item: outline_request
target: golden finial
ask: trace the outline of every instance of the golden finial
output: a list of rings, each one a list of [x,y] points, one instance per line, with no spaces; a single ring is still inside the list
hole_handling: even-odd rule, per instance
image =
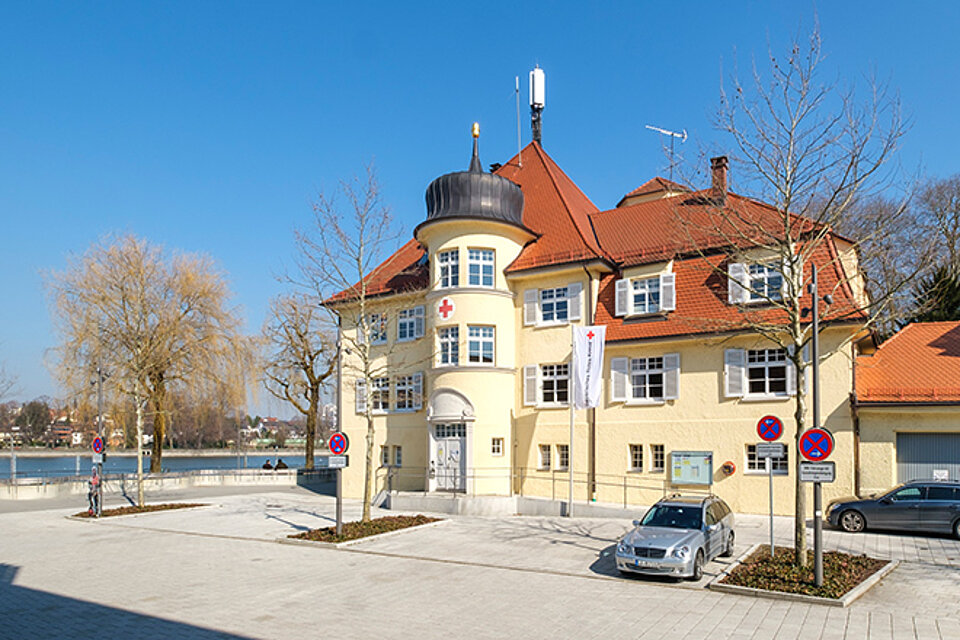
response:
[[[472,134],[473,138],[477,138],[479,137],[480,129],[479,124],[478,122],[474,122],[472,126]]]

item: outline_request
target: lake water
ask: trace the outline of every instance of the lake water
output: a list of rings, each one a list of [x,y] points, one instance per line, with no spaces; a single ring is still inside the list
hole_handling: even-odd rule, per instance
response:
[[[92,466],[91,455],[38,456],[32,457],[28,454],[18,455],[16,457],[16,474],[17,478],[32,477],[40,477],[89,476]],[[256,469],[261,467],[267,459],[276,464],[277,456],[257,453],[239,457],[235,454],[208,456],[180,457],[164,456],[162,462],[163,472],[176,472],[200,470]],[[104,463],[104,474],[136,473],[136,456],[108,455]],[[303,455],[298,456],[280,456],[290,468],[302,467],[305,459]],[[0,479],[10,478],[11,458],[4,457],[0,459]],[[144,457],[144,470],[149,472],[149,457]]]

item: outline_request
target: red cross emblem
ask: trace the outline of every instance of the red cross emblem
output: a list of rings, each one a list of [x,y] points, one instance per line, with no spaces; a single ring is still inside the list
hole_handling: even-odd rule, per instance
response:
[[[440,303],[438,307],[438,313],[444,320],[448,319],[450,315],[454,312],[455,308],[454,304],[447,298],[443,298]]]
[[[592,340],[595,336],[591,329],[586,335],[588,338],[588,339]]]

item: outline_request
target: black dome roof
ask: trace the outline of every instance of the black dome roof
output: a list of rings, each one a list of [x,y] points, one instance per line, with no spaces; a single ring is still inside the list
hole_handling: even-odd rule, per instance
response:
[[[472,160],[468,171],[445,174],[432,181],[426,191],[427,221],[448,218],[463,218],[486,219],[508,223],[522,227],[523,193],[518,185],[509,180],[483,171],[478,155],[478,145],[475,137]]]

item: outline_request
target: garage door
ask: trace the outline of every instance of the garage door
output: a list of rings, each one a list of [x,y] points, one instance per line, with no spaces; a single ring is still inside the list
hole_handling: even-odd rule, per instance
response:
[[[946,472],[950,480],[960,479],[960,434],[897,433],[897,453],[898,481],[903,482],[915,479],[930,480]]]

